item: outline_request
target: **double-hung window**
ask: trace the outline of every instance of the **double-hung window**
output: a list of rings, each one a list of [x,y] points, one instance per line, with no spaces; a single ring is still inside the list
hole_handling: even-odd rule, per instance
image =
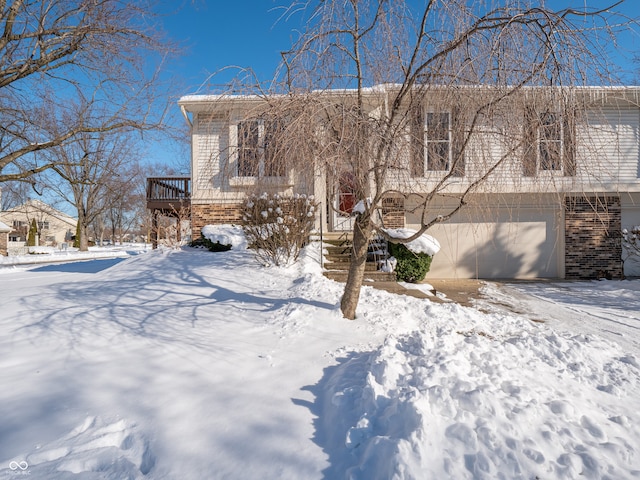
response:
[[[280,137],[283,131],[282,124],[279,120],[250,119],[238,123],[237,130],[237,175],[241,177],[276,177],[285,175],[284,155],[280,147],[282,142]]]
[[[260,166],[260,162],[262,155],[262,146],[260,140],[260,131],[262,127],[260,120],[247,120],[238,123],[237,130],[237,146],[238,150],[237,167],[237,175],[243,177],[250,177],[259,176]]]
[[[455,176],[464,175],[464,167],[462,154],[454,158],[454,133],[452,127],[452,113],[448,111],[429,111],[419,107],[412,116],[411,135],[411,175],[415,177],[421,177],[430,172],[450,172],[455,162]]]
[[[426,112],[425,133],[426,159],[427,171],[447,171],[450,169],[451,155],[451,143],[450,112],[442,112],[438,113]]]
[[[538,140],[538,152],[540,169],[550,171],[562,171],[563,144],[563,124],[561,115],[553,112],[544,112],[539,117]]]
[[[574,110],[566,107],[560,111],[543,109],[536,110],[535,106],[531,105],[525,108],[524,122],[523,153],[523,172],[525,176],[532,177],[537,176],[541,171],[566,176],[576,176],[575,141],[575,127]]]

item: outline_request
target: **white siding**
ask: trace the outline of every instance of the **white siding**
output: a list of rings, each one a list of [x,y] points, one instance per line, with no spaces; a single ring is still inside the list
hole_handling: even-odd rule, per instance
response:
[[[575,176],[567,176],[561,171],[545,171],[538,168],[536,177],[524,177],[520,150],[508,153],[520,140],[516,131],[492,132],[476,132],[469,143],[466,154],[466,169],[464,178],[451,179],[446,188],[448,192],[461,192],[472,182],[484,174],[505,155],[509,156],[476,191],[509,193],[526,192],[574,192],[595,191],[616,193],[624,190],[640,191],[640,110],[636,107],[615,107],[595,108],[588,112],[585,119],[576,126],[576,158],[577,170]],[[436,186],[439,179],[444,176],[444,172],[428,172],[424,178],[411,180],[412,191],[428,192]],[[396,187],[402,189],[403,185],[397,183]]]
[[[638,133],[640,114],[638,108],[613,108],[609,107],[598,111],[591,111],[588,115],[588,125],[580,128],[578,132],[578,174],[581,181],[586,185],[598,185],[609,191],[617,191],[619,184],[638,183],[639,175],[639,137]]]
[[[220,187],[221,164],[228,145],[228,130],[222,116],[200,115],[197,118],[193,136],[193,153],[194,157],[193,188],[195,197],[210,196],[209,192],[216,187]]]

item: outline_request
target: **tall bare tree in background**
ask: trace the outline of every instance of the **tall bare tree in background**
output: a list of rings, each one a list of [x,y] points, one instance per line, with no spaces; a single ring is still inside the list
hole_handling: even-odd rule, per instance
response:
[[[88,227],[92,224],[106,223],[105,219],[110,213],[121,208],[126,192],[135,190],[135,185],[139,180],[136,175],[138,154],[134,147],[136,143],[131,141],[132,132],[111,131],[109,132],[84,132],[71,143],[56,146],[47,150],[46,157],[62,181],[49,175],[48,187],[76,209],[78,214],[78,225],[76,235],[76,242],[82,252],[88,249]],[[64,130],[65,122],[55,123]],[[97,116],[103,116],[101,111],[91,113]],[[85,115],[90,114],[81,108]],[[97,228],[99,235],[102,228]]]
[[[15,180],[35,182],[34,175],[59,165],[60,156],[45,154],[50,148],[69,145],[86,134],[120,131],[145,131],[159,127],[163,108],[159,101],[157,76],[153,73],[170,48],[159,36],[159,29],[153,23],[153,3],[146,0],[6,0],[0,2],[0,182]],[[101,111],[102,115],[84,115],[76,107],[82,104],[85,112]],[[52,124],[64,117],[64,128],[52,128]]]
[[[532,148],[531,127],[547,129],[551,138],[559,130],[557,121],[567,122],[561,131],[571,132],[573,119],[568,114],[560,120],[551,114],[560,105],[564,112],[573,112],[571,88],[591,82],[611,84],[601,47],[603,38],[612,37],[625,25],[613,23],[615,2],[604,10],[574,9],[552,10],[541,1],[523,0],[329,0],[292,5],[291,13],[305,8],[310,21],[294,48],[283,54],[286,96],[265,96],[272,115],[288,119],[281,146],[298,171],[314,169],[336,179],[345,171],[350,173],[356,198],[365,201],[365,210],[355,218],[351,262],[341,306],[345,318],[354,319],[364,275],[368,243],[374,232],[386,235],[376,216],[386,199],[401,195],[404,207],[419,221],[419,231],[406,241],[413,240],[437,223],[445,222],[469,203],[475,193],[489,190],[504,177],[531,176],[536,169],[553,167],[528,163]],[[566,176],[574,170],[570,142],[566,146]],[[535,87],[547,87],[545,96]]]

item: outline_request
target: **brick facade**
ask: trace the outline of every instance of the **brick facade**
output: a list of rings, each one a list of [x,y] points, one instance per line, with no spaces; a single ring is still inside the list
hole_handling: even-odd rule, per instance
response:
[[[191,210],[191,218],[192,234],[194,239],[201,237],[201,230],[205,225],[226,224],[239,224],[241,220],[241,216],[242,204],[238,203],[234,204],[221,204],[199,205],[192,205]]]
[[[8,236],[9,234],[5,232],[0,232],[0,255],[3,256],[7,256],[8,254]]]
[[[405,226],[404,198],[399,196],[390,196],[382,199],[382,214],[383,224],[385,228],[404,228]]]
[[[621,247],[620,233],[621,229],[621,207],[620,198],[615,196],[601,196],[599,197],[570,197],[565,200],[565,275],[566,279],[622,278]]]

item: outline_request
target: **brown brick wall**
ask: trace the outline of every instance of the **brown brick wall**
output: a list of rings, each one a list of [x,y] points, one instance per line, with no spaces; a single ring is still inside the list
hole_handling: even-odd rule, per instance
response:
[[[622,274],[620,233],[621,229],[621,205],[619,197],[610,196],[592,197],[573,197],[565,199],[565,275],[568,279],[611,278],[621,278]]]
[[[0,232],[0,255],[5,256],[9,255],[8,254],[8,233],[4,233]]]
[[[382,199],[382,213],[383,223],[385,228],[404,228],[405,224],[404,207],[404,197],[387,197]]]
[[[242,204],[221,204],[199,205],[192,205],[191,212],[192,233],[194,239],[201,237],[201,230],[205,225],[226,224],[239,224],[241,219],[241,212]]]

